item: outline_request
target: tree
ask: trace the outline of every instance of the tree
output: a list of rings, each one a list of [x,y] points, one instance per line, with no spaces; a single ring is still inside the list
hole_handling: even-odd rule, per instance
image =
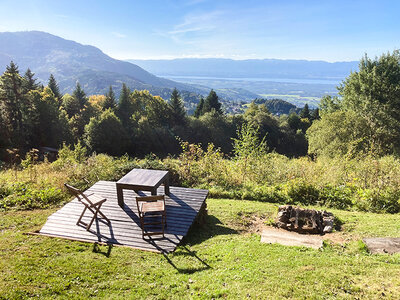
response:
[[[172,91],[171,98],[169,104],[171,108],[172,117],[172,121],[174,125],[180,125],[185,123],[186,116],[186,112],[180,95],[177,89],[176,88]]]
[[[11,144],[15,147],[21,147],[28,146],[29,136],[30,132],[27,131],[26,125],[30,123],[29,117],[30,119],[28,100],[26,96],[25,82],[24,78],[19,75],[18,66],[11,61],[4,73],[0,78],[0,104],[1,112],[3,115],[2,119],[5,121],[9,129],[11,140]]]
[[[84,108],[85,104],[88,102],[88,98],[87,98],[85,93],[81,87],[81,85],[77,81],[76,87],[73,93],[73,97],[75,97],[76,101],[77,99],[80,106],[80,108]]]
[[[207,97],[204,102],[204,105],[202,111],[203,114],[207,112],[212,112],[210,111],[214,109],[217,113],[223,114],[221,107],[222,106],[220,102],[219,103],[219,98],[214,90],[212,89]]]
[[[25,83],[25,89],[28,91],[39,89],[40,86],[37,82],[36,84],[36,80],[34,77],[35,74],[28,68],[24,75]]]
[[[381,154],[391,153],[400,151],[400,50],[396,50],[391,53],[384,54],[377,58],[371,59],[366,55],[360,60],[359,67],[359,71],[351,73],[345,80],[339,88],[339,94],[343,97],[340,103],[341,109],[355,112],[359,116],[365,119],[369,127],[373,133],[371,138],[377,152]]]
[[[61,101],[62,96],[60,92],[58,84],[56,80],[53,75],[54,74],[50,74],[49,80],[48,82],[48,86],[51,90],[56,98],[60,101]]]
[[[311,114],[311,121],[318,120],[320,119],[319,110],[319,108],[317,108],[313,110]]]
[[[202,115],[203,115],[204,99],[205,98],[201,97],[199,102],[194,112],[194,117],[198,118],[199,117]]]
[[[311,118],[311,117],[308,104],[306,103],[304,107],[300,112],[300,118],[305,119],[306,119],[306,118],[310,120]]]
[[[315,121],[307,131],[307,135],[309,142],[309,148],[308,153],[320,156],[332,157],[339,156],[341,157],[346,156],[350,158],[362,153],[374,152],[375,147],[371,138],[373,133],[366,120],[353,111],[337,111],[322,116],[321,120]]]
[[[115,109],[116,105],[116,101],[114,92],[113,91],[112,87],[110,84],[109,90],[106,94],[105,97],[106,95],[105,101],[101,103],[102,110],[104,111],[110,108],[111,110]]]
[[[69,94],[65,94],[62,98],[62,107],[66,112],[69,118],[71,118],[76,115],[80,112],[80,105],[78,99],[77,99]]]
[[[120,155],[126,152],[127,148],[126,147],[128,140],[124,129],[120,120],[116,117],[114,113],[111,109],[106,109],[98,118],[92,117],[89,123],[85,127],[85,142],[89,148],[93,151],[100,153],[106,153],[112,155]]]
[[[116,114],[121,121],[124,128],[126,128],[130,127],[130,120],[134,112],[134,108],[131,100],[130,99],[130,91],[126,84],[123,84],[119,99],[119,101],[116,110]]]

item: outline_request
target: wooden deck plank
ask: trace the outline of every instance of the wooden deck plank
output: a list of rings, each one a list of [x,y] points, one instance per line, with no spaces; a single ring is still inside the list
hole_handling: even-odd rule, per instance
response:
[[[165,238],[154,236],[153,239],[143,239],[138,216],[135,197],[139,195],[130,190],[124,190],[124,200],[125,204],[123,208],[118,205],[117,196],[116,183],[108,181],[100,181],[88,189],[85,193],[93,193],[107,199],[100,210],[110,219],[110,225],[100,218],[93,223],[90,231],[86,231],[85,227],[76,225],[76,223],[84,207],[77,199],[74,199],[49,217],[46,223],[39,232],[39,234],[73,240],[104,243],[127,246],[148,251],[163,252],[169,252],[174,251],[176,247],[188,232],[192,224],[204,203],[208,194],[207,190],[192,189],[177,187],[170,187],[170,196],[166,196],[167,226],[165,229]],[[91,213],[87,212],[83,218],[82,221],[87,223],[91,218]],[[163,194],[164,190],[163,186],[158,188],[158,193]],[[149,192],[139,192],[140,196],[149,195]]]

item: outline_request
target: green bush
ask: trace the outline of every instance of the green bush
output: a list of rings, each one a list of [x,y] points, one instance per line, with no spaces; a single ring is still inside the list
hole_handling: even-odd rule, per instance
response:
[[[41,188],[33,186],[33,185],[21,182],[18,182],[9,186],[8,187],[8,195],[0,199],[0,209],[6,209],[12,207],[16,207],[20,209],[25,209],[46,208],[61,201],[66,199],[65,195],[60,189],[52,187],[43,187]]]
[[[320,194],[319,190],[312,185],[301,179],[292,180],[283,185],[283,190],[287,195],[290,203],[296,203],[308,205],[312,205],[317,204],[318,200],[319,200]]]
[[[319,204],[329,207],[341,209],[349,209],[352,205],[352,198],[353,192],[351,188],[343,185],[336,187],[331,185],[327,185],[321,189],[320,194]]]

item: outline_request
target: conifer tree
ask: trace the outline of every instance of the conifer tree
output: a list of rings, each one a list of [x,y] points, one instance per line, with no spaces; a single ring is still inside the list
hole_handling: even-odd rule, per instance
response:
[[[115,109],[116,105],[116,101],[114,92],[111,85],[110,84],[109,90],[106,94],[105,97],[106,95],[105,101],[101,104],[102,108],[103,112],[104,111],[110,108],[113,110]]]
[[[27,102],[24,85],[24,78],[20,76],[18,66],[11,61],[5,72],[0,78],[0,111],[3,115],[2,119],[6,121],[7,126],[10,130],[11,142],[14,147],[21,147],[25,145],[28,139],[25,138],[30,134],[24,129],[24,124],[29,124],[29,114],[28,112],[29,108]]]
[[[58,84],[56,80],[53,75],[54,74],[50,74],[49,80],[48,82],[48,86],[52,91],[55,97],[60,101],[61,101],[62,96],[60,92]]]
[[[171,94],[171,98],[169,104],[171,108],[172,112],[172,116],[174,125],[178,125],[184,123],[186,117],[186,113],[183,102],[179,93],[177,89],[175,87]]]
[[[300,114],[300,118],[305,119],[306,119],[306,118],[310,120],[311,118],[311,117],[308,104],[306,103],[304,107],[301,111]]]
[[[80,83],[78,82],[77,81],[76,87],[73,93],[73,95],[78,101],[81,108],[83,108],[88,101],[88,98],[87,98],[85,93],[81,87]]]
[[[317,108],[313,110],[311,114],[311,119],[312,121],[317,120],[321,119],[320,118],[319,112],[319,108]]]
[[[194,112],[194,117],[198,118],[199,117],[203,114],[204,100],[204,99],[202,96]]]
[[[129,94],[130,96],[130,91],[124,82],[119,99],[118,105],[117,106],[116,113],[119,119],[121,120],[122,124],[125,128],[129,127],[130,121],[130,119],[134,111],[133,110],[133,105],[130,99]]]
[[[24,76],[25,82],[25,88],[29,91],[37,89],[40,87],[40,84],[36,83],[36,78],[34,78],[34,76],[35,74],[28,68],[25,73]]]
[[[203,114],[207,112],[210,112],[214,109],[217,113],[222,114],[221,103],[219,102],[219,98],[214,90],[212,89],[206,99],[205,99],[203,108],[202,113]]]

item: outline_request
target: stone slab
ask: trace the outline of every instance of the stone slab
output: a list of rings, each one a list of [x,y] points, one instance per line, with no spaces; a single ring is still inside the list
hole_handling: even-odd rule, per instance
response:
[[[366,245],[370,253],[374,254],[379,253],[386,253],[391,254],[400,252],[400,238],[364,238],[363,241]]]
[[[273,228],[264,228],[261,235],[261,243],[276,243],[287,246],[301,246],[310,247],[316,249],[321,248],[323,244],[323,240],[321,236],[318,235],[302,234],[285,230]]]

